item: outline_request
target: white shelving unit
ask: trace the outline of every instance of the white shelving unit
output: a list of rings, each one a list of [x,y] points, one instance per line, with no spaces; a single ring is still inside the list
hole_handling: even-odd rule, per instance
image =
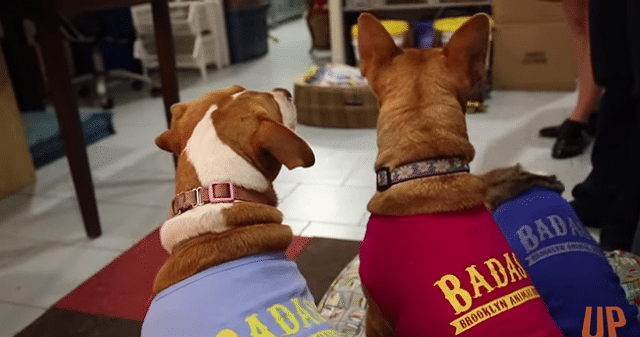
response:
[[[215,64],[219,69],[230,65],[230,60],[223,6],[222,0],[201,0],[197,1],[181,1],[169,2],[170,14],[177,68],[199,68],[202,78],[206,77],[207,66]],[[136,5],[131,8],[133,21],[138,37],[134,45],[134,57],[140,59],[145,70],[149,68],[157,68],[158,64],[151,8],[150,4]]]

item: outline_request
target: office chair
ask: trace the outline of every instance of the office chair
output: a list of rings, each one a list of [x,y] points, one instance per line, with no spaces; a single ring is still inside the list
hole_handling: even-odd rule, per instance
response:
[[[97,12],[71,17],[61,17],[60,26],[64,38],[76,47],[76,58],[83,53],[77,52],[84,50],[86,55],[87,48],[89,48],[90,62],[92,66],[88,73],[72,78],[72,84],[80,84],[90,81],[94,83],[100,106],[105,109],[113,108],[114,100],[108,93],[108,81],[112,79],[132,79],[131,88],[136,91],[141,89],[145,83],[152,86],[150,93],[154,98],[162,95],[161,89],[147,75],[134,72],[123,67],[106,67],[103,52],[104,45],[119,46],[132,46],[135,36],[131,23],[130,14],[128,8]],[[89,86],[85,85],[78,91],[81,97],[89,96],[91,92]],[[131,55],[127,55],[126,59],[134,63],[132,51]]]

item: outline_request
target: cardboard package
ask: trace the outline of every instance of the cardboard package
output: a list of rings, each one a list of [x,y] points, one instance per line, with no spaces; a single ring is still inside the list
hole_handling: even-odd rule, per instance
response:
[[[494,50],[492,72],[494,88],[499,89],[522,90],[575,90],[577,75],[576,63],[573,53],[572,42],[568,24],[564,22],[557,22],[553,23],[521,24],[504,25],[506,24],[499,24],[494,27],[493,36]]]
[[[368,86],[364,87],[326,87],[306,84],[301,76],[294,82],[294,101],[297,111],[298,122],[307,125],[326,127],[347,128],[376,128],[379,107],[377,98]]]
[[[496,24],[513,24],[536,23],[547,23],[564,21],[565,18],[561,2],[557,2],[545,0],[494,0],[493,5],[493,18]]]
[[[0,145],[0,158],[3,158],[0,162],[0,198],[9,194],[31,183],[35,180],[35,171],[30,151],[27,142],[14,93],[13,88],[5,62],[4,56],[0,48]]]

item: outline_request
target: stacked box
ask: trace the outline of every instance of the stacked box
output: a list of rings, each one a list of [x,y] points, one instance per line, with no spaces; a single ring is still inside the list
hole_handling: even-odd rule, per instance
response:
[[[523,90],[575,90],[577,74],[576,63],[573,51],[573,43],[569,27],[563,12],[562,4],[558,2],[538,0],[495,0],[493,7],[493,16],[495,23],[493,34],[493,63],[492,74],[494,87],[498,89]]]

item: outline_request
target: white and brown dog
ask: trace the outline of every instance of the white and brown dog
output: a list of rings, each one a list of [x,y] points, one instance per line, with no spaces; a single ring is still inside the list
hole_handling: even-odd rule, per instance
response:
[[[173,105],[171,128],[156,139],[158,147],[179,155],[176,176],[176,195],[169,210],[169,219],[162,225],[160,233],[162,246],[172,254],[158,272],[154,284],[155,296],[143,324],[142,336],[308,336],[335,336],[335,332],[318,313],[305,281],[294,262],[285,258],[284,251],[293,239],[290,228],[282,224],[282,214],[277,208],[277,198],[272,183],[283,164],[289,169],[312,166],[315,158],[308,144],[295,134],[296,113],[289,91],[277,88],[268,93],[248,91],[238,85],[223,90],[214,91],[195,101]]]
[[[485,74],[490,27],[487,15],[477,14],[458,29],[445,47],[425,50],[400,49],[379,21],[366,12],[358,19],[359,33],[358,38],[362,71],[379,100],[380,110],[377,127],[378,154],[375,162],[378,190],[367,205],[371,215],[360,251],[360,273],[364,290],[370,301],[366,324],[367,336],[388,336],[541,337],[562,336],[527,274],[483,204],[486,187],[482,180],[469,173],[469,163],[474,157],[474,148],[468,139],[463,107],[471,89]]]

